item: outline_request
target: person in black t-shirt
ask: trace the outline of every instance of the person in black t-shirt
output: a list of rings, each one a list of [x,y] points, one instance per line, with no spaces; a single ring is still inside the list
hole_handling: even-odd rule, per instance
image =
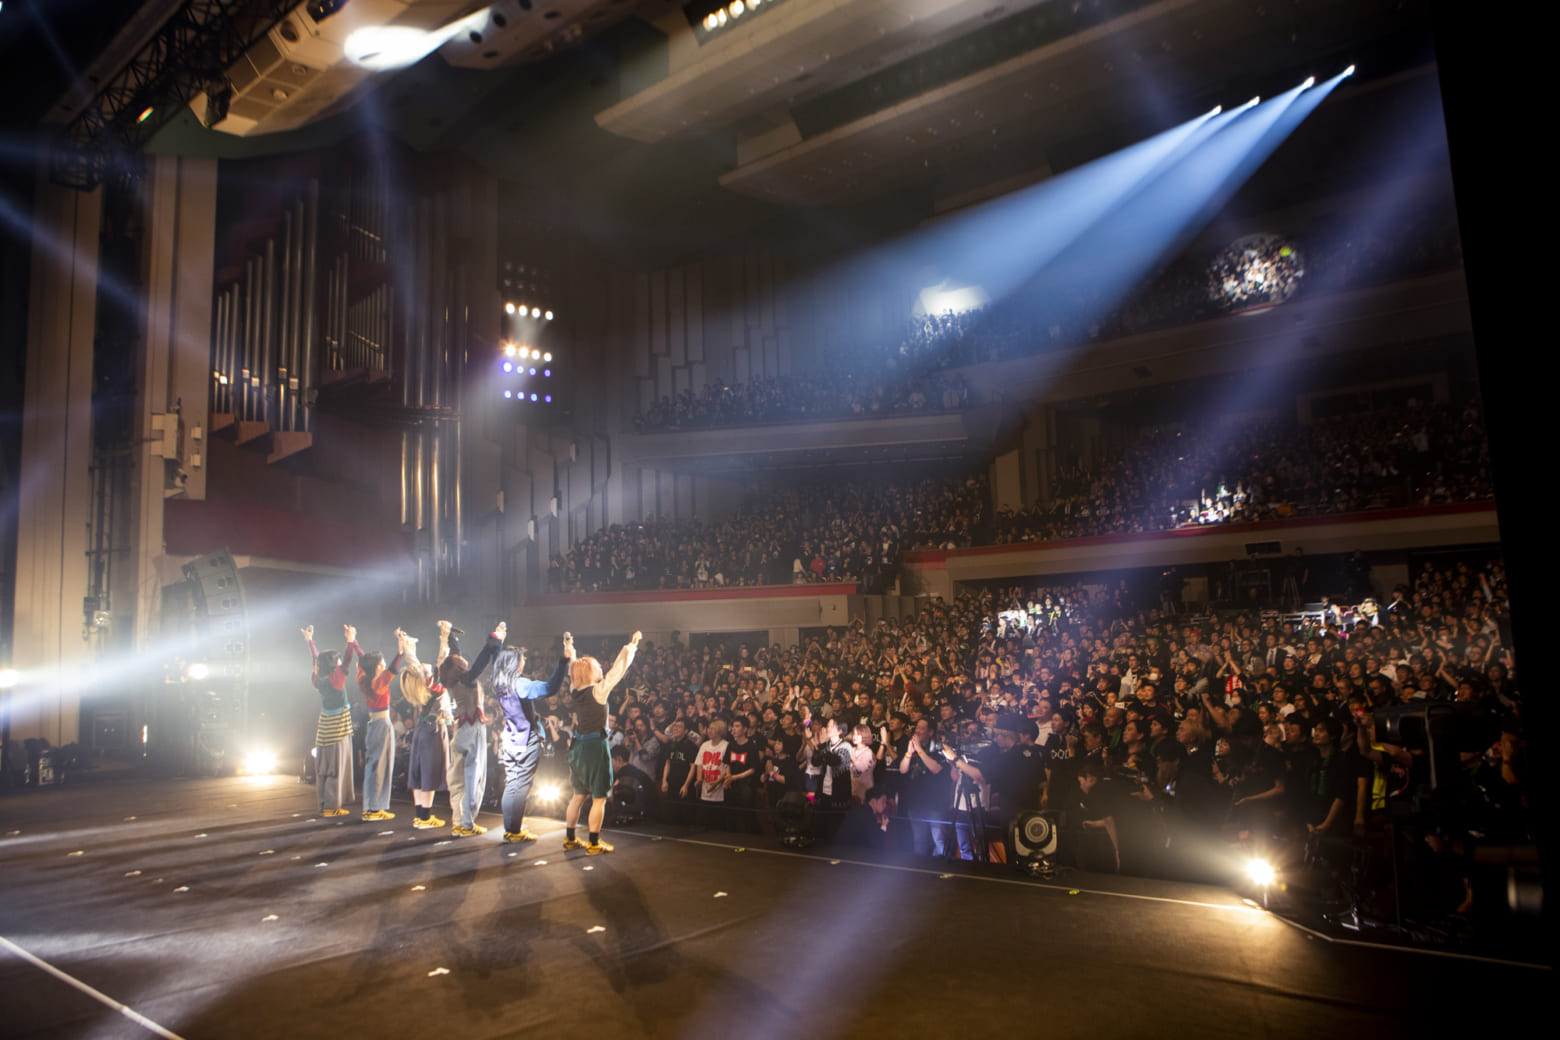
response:
[[[763,745],[749,737],[747,719],[738,714],[731,721],[728,748],[730,774],[727,779],[726,802],[733,828],[738,830],[757,831],[757,818],[753,811],[756,807],[759,782],[763,772]]]
[[[662,817],[668,822],[685,822],[689,815],[686,789],[698,751],[698,742],[688,735],[685,721],[675,718],[668,726],[668,740],[664,747],[660,782]]]

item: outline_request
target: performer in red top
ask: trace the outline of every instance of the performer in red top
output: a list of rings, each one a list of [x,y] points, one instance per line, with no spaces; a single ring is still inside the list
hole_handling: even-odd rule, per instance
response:
[[[398,654],[387,668],[382,653],[364,654],[355,639],[356,629],[348,626],[348,649],[359,657],[358,686],[369,713],[365,742],[363,820],[392,820],[395,814],[389,811],[395,745],[394,730],[389,718],[390,686],[404,654],[406,634],[398,628],[395,633],[398,641]]]

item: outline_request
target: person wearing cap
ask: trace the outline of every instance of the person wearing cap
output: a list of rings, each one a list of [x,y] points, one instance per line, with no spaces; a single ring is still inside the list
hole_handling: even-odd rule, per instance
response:
[[[1005,713],[997,717],[993,730],[994,753],[972,768],[974,777],[990,785],[992,824],[1004,825],[1018,812],[1039,809],[1041,788],[1045,777],[1044,755],[1039,748],[1022,742],[1022,732],[1034,726],[1032,722],[1014,713]]]

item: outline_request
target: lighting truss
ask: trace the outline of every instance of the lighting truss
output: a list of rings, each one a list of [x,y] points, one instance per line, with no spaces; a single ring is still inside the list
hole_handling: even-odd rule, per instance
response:
[[[51,152],[51,179],[57,184],[81,190],[91,190],[103,181],[111,155],[117,151],[137,152],[199,94],[236,62],[296,6],[298,0],[186,0],[127,64],[106,81],[63,129]]]

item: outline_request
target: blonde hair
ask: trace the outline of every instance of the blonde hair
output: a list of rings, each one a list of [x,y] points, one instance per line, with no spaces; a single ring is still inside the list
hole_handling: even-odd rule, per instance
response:
[[[571,665],[569,671],[571,689],[581,689],[594,685],[602,680],[603,674],[599,661],[593,657],[587,656],[576,659]]]
[[[420,666],[409,666],[402,670],[400,677],[400,687],[403,698],[410,703],[419,708],[424,707],[432,695],[426,679]]]

